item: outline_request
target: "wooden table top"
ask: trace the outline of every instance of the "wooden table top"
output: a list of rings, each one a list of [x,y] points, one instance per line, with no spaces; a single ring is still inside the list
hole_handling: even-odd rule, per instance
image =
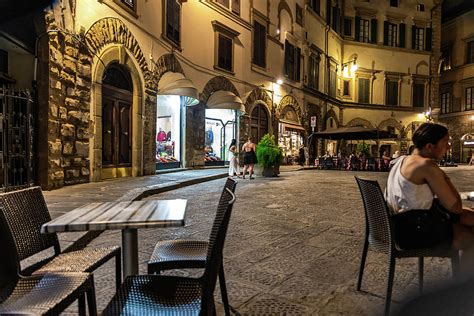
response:
[[[159,200],[116,202],[99,202],[86,204],[67,213],[41,226],[41,233],[69,232],[78,231],[103,230],[108,230],[134,228],[165,227],[175,227],[184,226],[184,222],[187,200],[179,199],[174,200]]]

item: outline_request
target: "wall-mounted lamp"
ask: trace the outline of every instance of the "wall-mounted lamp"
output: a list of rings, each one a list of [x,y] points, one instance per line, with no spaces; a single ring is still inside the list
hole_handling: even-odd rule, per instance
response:
[[[425,112],[422,112],[423,117],[425,118],[426,122],[432,122],[433,120],[432,116],[432,112],[431,107]]]
[[[358,67],[357,62],[357,58],[355,58],[343,64],[342,63],[343,75],[345,77],[350,77],[357,71]]]
[[[279,85],[283,84],[283,80],[281,79],[277,79],[276,82],[277,85]]]

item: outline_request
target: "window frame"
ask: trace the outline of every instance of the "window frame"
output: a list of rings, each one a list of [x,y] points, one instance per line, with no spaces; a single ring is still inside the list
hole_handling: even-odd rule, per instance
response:
[[[451,113],[452,112],[451,103],[451,93],[448,91],[444,92],[443,91],[440,95],[440,108],[441,114]]]
[[[215,0],[213,1],[217,3],[217,4],[221,6],[227,10],[238,16],[240,16],[241,10],[241,4],[240,0]],[[234,1],[238,1],[238,10],[234,10]],[[221,3],[224,1],[224,2],[227,1],[228,3],[229,4]]]
[[[465,98],[464,111],[470,111],[474,109],[474,86],[469,87],[465,88],[465,95],[464,93]],[[469,94],[469,99],[468,97]]]
[[[284,69],[283,74],[284,72],[285,77],[292,81],[297,82],[301,82],[301,48],[294,44],[287,38],[284,45]],[[287,46],[288,48],[288,54],[287,51]],[[288,55],[288,60],[286,59]]]
[[[241,34],[216,20],[211,21],[214,32],[214,69],[218,70],[234,75],[234,71],[235,67],[234,68],[235,56],[235,39]],[[221,35],[231,40],[231,70],[226,69],[219,66],[219,36]]]
[[[358,91],[357,102],[359,103],[363,103],[367,104],[370,103],[370,87],[371,79],[369,78],[362,77],[358,77],[358,82],[357,87],[358,85]],[[367,81],[367,100],[365,103],[365,100],[361,100],[361,80],[365,81],[363,82]]]
[[[399,39],[399,29],[398,24],[389,22],[387,24],[387,46],[396,47],[400,46],[399,45],[398,41]]]
[[[164,5],[163,16],[164,16],[163,23],[163,36],[166,40],[179,49],[180,49],[181,42],[181,38],[182,12],[182,5],[180,1],[172,0],[165,0],[163,1]],[[178,28],[179,26],[178,38],[177,40],[172,37],[168,36],[168,1],[174,1],[174,5],[178,6],[179,7]],[[172,14],[174,15],[174,11]],[[175,28],[172,29],[175,30]]]
[[[354,34],[355,30],[353,30],[353,18],[349,17],[345,16],[347,17],[344,17],[343,28],[343,35],[346,36],[350,37],[354,37]],[[349,25],[350,29],[350,34],[347,34],[346,31],[346,26]],[[349,23],[346,23],[347,22]]]
[[[114,3],[121,7],[123,9],[136,18],[138,18],[137,9],[137,4],[138,0],[132,0],[133,2],[133,7],[132,7],[124,2],[127,0],[114,0]]]
[[[419,27],[415,27],[415,45],[414,49],[424,51],[425,49],[425,42],[426,32],[425,28]]]
[[[319,91],[319,84],[320,66],[321,58],[320,53],[315,52],[311,52],[309,56],[308,57],[308,71],[307,75],[308,77],[308,81],[307,85],[311,88]],[[313,70],[313,64],[314,66],[314,71]]]
[[[386,78],[385,85],[385,105],[390,106],[400,106],[399,102],[400,98],[400,80],[397,78]],[[393,105],[390,99],[390,92],[389,87],[391,83],[396,83],[396,101]]]
[[[399,0],[389,0],[389,6],[392,7],[399,7]]]
[[[466,44],[466,64],[474,63],[474,40],[468,40]]]
[[[425,104],[425,99],[426,95],[425,94],[426,86],[425,82],[418,81],[414,81],[413,83],[412,92],[412,107],[415,108],[424,108]],[[422,90],[422,96],[421,105],[419,104],[415,105],[416,95],[417,91],[416,89],[417,85],[418,87],[420,86],[422,87],[421,92]]]
[[[268,22],[257,18],[254,16],[252,27],[252,65],[265,69],[267,60],[266,56],[267,50],[267,44],[268,26]],[[265,31],[263,37],[263,65],[261,65],[255,62],[256,61],[255,57],[256,51],[256,43],[255,32],[256,28],[255,27],[255,23],[262,25]]]
[[[309,0],[308,3],[308,7],[315,13],[319,15],[321,15],[321,0]]]
[[[367,43],[371,43],[371,39],[370,26],[371,20],[369,19],[360,18],[359,23],[359,42]],[[367,33],[365,35],[364,32],[366,29]],[[366,23],[368,25],[365,25],[365,21]]]

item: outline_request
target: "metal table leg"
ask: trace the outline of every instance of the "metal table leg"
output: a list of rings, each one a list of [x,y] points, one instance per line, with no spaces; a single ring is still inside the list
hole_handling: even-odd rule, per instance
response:
[[[131,275],[138,275],[138,244],[137,229],[129,228],[131,229],[122,229],[122,252],[123,274],[124,278]]]

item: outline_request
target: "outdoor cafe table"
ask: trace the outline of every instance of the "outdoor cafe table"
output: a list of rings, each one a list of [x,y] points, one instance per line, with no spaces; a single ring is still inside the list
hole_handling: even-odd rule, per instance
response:
[[[104,230],[122,230],[122,253],[123,271],[124,277],[138,274],[138,245],[137,228],[175,227],[184,226],[187,200],[179,199],[173,200],[159,200],[116,202],[98,202],[86,204],[67,213],[41,226],[41,233],[74,232],[81,231]]]

